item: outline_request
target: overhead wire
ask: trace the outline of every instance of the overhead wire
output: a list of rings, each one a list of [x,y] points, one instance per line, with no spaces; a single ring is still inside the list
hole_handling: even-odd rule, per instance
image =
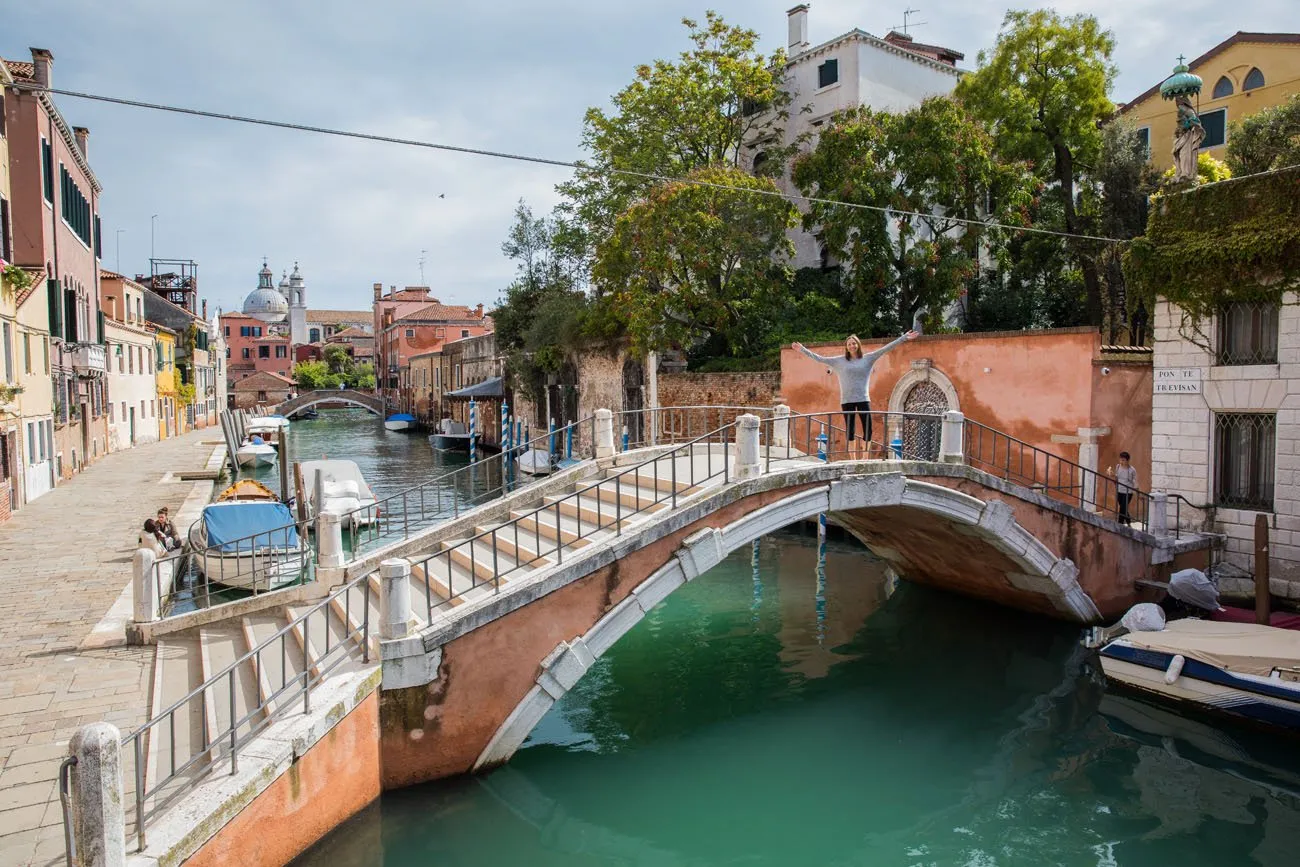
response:
[[[592,167],[578,161],[562,160],[523,154],[303,124],[227,113],[63,89],[47,88],[25,82],[10,85],[19,89],[151,110],[347,138],[578,170],[591,171]],[[740,193],[753,194],[783,199],[791,202],[857,209],[897,216],[909,216],[925,219],[937,217],[956,223],[1064,238],[1111,243],[1127,243],[1120,239],[938,214],[913,211],[779,191],[737,187],[695,178],[670,176],[636,170],[608,167],[599,171],[663,183],[679,183]]]

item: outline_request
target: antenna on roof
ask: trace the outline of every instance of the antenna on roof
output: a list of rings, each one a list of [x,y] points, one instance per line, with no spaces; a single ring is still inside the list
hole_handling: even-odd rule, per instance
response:
[[[427,250],[422,250],[419,262],[420,274],[420,285],[422,286],[426,285],[425,280],[425,272],[424,267],[426,259]]]
[[[922,26],[929,22],[912,22],[909,20],[911,16],[919,14],[920,10],[909,8],[904,11],[904,21],[902,25],[897,25],[891,29],[900,30],[905,35],[909,35],[909,27],[916,26]]]

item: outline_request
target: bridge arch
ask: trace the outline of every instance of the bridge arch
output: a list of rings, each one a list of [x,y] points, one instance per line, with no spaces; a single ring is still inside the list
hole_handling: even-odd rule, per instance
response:
[[[899,551],[877,535],[868,516],[875,512],[890,522],[909,512],[915,519],[940,519],[979,560],[979,548],[994,552],[1006,562],[1004,577],[1018,591],[1042,596],[1045,605],[1072,619],[1090,621],[1101,617],[1097,607],[1078,582],[1078,570],[1071,560],[1059,557],[1018,522],[1010,505],[1000,500],[985,501],[945,485],[911,479],[900,473],[878,473],[841,478],[825,485],[802,489],[742,514],[724,525],[699,529],[691,534],[621,601],[606,611],[581,635],[560,642],[541,661],[535,683],[504,718],[473,763],[475,772],[506,763],[554,704],[583,677],[592,664],[661,601],[723,560],[727,555],[776,530],[825,512],[877,555],[906,574],[914,553]]]
[[[289,416],[322,403],[345,403],[362,408],[377,416],[383,417],[383,401],[377,396],[349,389],[341,390],[320,389],[307,392],[283,403],[277,408],[281,415]]]

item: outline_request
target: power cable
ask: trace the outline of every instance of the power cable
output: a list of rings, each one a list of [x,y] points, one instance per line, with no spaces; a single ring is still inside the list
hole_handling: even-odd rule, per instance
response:
[[[322,127],[142,101],[20,83],[11,85],[19,89],[146,109],[339,137],[349,138],[580,170],[591,170],[590,166],[577,162],[499,151]],[[667,176],[628,169],[608,168],[605,172],[665,183],[679,183],[734,192],[754,194],[783,199],[788,201],[857,209],[881,213],[891,216],[910,216],[924,219],[941,216],[948,221],[987,228],[991,227],[1057,237],[1119,244],[1126,242],[1121,239],[1067,232],[883,207],[783,192],[776,190],[747,189],[696,179]]]

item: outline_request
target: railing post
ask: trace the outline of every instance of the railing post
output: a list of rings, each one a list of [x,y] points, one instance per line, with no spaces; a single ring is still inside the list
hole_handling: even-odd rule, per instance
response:
[[[69,743],[69,753],[75,760],[71,774],[71,825],[79,864],[83,867],[124,867],[126,860],[125,821],[120,751],[121,734],[116,727],[105,721],[84,726],[75,733]]]
[[[318,514],[316,526],[317,542],[317,569],[336,568],[344,566],[344,555],[341,531],[342,525],[341,517],[337,514],[327,513]]]
[[[950,410],[944,413],[942,422],[939,460],[944,463],[965,463],[964,437],[965,419],[963,412]]]
[[[410,594],[410,581],[411,565],[408,560],[400,558],[391,558],[380,563],[381,590],[381,638],[385,641],[407,637],[411,630],[412,612]]]
[[[1147,531],[1156,537],[1164,537],[1169,535],[1168,528],[1167,494],[1162,492],[1151,492],[1149,506],[1149,518]]]
[[[739,479],[753,478],[763,473],[760,461],[759,436],[760,420],[755,414],[745,413],[737,418],[735,429],[736,450],[734,471],[734,478]]]
[[[608,409],[603,408],[595,410],[595,455],[596,459],[611,457],[615,454],[614,444],[613,413]]]
[[[773,408],[773,425],[770,445],[788,449],[790,442],[790,436],[789,432],[791,408],[784,404],[779,404]]]
[[[133,558],[133,620],[137,623],[150,623],[159,620],[161,601],[155,587],[154,574],[157,557],[154,551],[145,547],[137,548]]]

